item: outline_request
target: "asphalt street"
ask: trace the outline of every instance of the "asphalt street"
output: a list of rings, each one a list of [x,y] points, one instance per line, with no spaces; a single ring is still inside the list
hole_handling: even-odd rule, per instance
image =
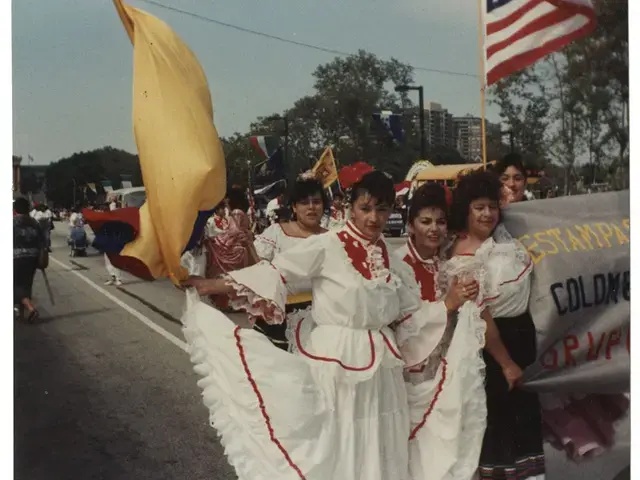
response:
[[[88,257],[69,258],[66,243],[67,225],[58,222],[52,236],[53,253],[47,273],[55,302],[51,304],[41,272],[36,273],[34,296],[42,314],[37,325],[14,324],[15,376],[14,382],[15,474],[16,480],[135,479],[202,479],[231,480],[236,478],[225,458],[215,432],[208,424],[208,412],[202,403],[196,375],[186,353],[179,320],[184,302],[184,294],[167,281],[145,282],[124,274],[121,288],[103,286],[107,276],[102,255],[90,249]],[[581,465],[568,464],[556,451],[548,451],[547,479],[567,480],[583,478],[611,480],[628,464],[630,454],[628,424],[620,433],[620,444],[617,449],[599,458]],[[396,248],[404,239],[389,239]],[[615,480],[631,478],[625,475]]]

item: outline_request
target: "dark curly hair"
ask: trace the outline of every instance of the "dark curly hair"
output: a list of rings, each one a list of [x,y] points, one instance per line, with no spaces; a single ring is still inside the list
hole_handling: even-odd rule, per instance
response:
[[[321,197],[323,204],[323,208],[327,209],[328,203],[328,199],[322,184],[320,181],[314,178],[310,178],[306,179],[299,179],[294,182],[288,196],[288,205],[292,207],[294,205],[310,197],[317,195]]]
[[[396,195],[393,180],[388,175],[381,171],[375,170],[364,175],[361,180],[354,184],[351,190],[350,199],[350,204],[353,205],[360,196],[369,195],[377,200],[378,205],[387,205],[391,208],[394,204]]]
[[[449,222],[449,230],[459,233],[466,231],[471,203],[475,200],[485,198],[500,203],[501,197],[502,185],[498,176],[495,172],[492,172],[480,170],[464,176],[462,176],[453,193],[452,204],[450,209]]]
[[[418,188],[414,193],[410,203],[408,214],[408,222],[411,223],[416,219],[420,211],[425,208],[440,208],[448,217],[448,208],[445,189],[440,185],[436,183],[427,183]]]
[[[13,208],[16,213],[22,215],[29,215],[31,205],[28,199],[23,197],[19,197],[14,200],[13,204]]]
[[[249,202],[247,198],[246,192],[241,188],[235,187],[231,187],[227,192],[227,196],[229,203],[229,208],[231,212],[237,209],[246,212],[249,208]]]
[[[519,154],[515,153],[509,153],[503,157],[500,161],[498,161],[493,171],[499,176],[503,174],[509,167],[513,167],[517,170],[526,178],[527,172],[525,168],[523,163],[522,158]]]

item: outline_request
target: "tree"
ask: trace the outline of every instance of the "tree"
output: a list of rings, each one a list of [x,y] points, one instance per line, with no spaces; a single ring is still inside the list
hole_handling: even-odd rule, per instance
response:
[[[221,139],[225,158],[227,173],[227,184],[232,185],[237,184],[244,185],[248,184],[249,173],[249,168],[254,166],[261,160],[251,146],[248,134],[243,134],[236,132],[232,136]]]
[[[427,157],[432,164],[437,165],[457,165],[467,163],[467,162],[457,150],[453,148],[445,146],[432,146],[429,150]]]
[[[372,127],[372,114],[384,110],[400,111],[402,106],[410,107],[411,103],[404,94],[397,94],[394,90],[395,85],[413,83],[413,68],[394,59],[386,61],[362,50],[356,54],[345,58],[337,57],[329,63],[318,66],[313,74],[315,92],[296,101],[292,108],[283,113],[289,120],[289,170],[295,175],[309,168],[319,157],[326,146],[333,146],[338,162],[343,165],[350,164],[356,161],[365,161],[379,168],[384,169],[399,179],[417,157],[418,143],[413,122],[410,118],[404,123],[408,138],[404,144],[393,142],[388,135],[377,132]],[[283,133],[281,123],[276,124],[270,117],[264,117],[251,124],[250,130],[253,135],[269,134],[274,132]]]
[[[571,44],[566,50],[566,55],[569,60],[568,76],[572,79],[572,94],[582,109],[588,137],[586,141],[589,147],[589,163],[593,165],[593,171],[609,168],[614,171],[622,170],[624,178],[628,176],[629,150],[629,83],[628,34],[628,5],[627,1],[611,2],[604,0],[595,0],[598,13],[598,27],[592,35],[578,42]]]
[[[595,0],[598,17],[598,27],[593,34],[569,45],[560,52],[552,54],[530,67],[499,82],[491,91],[491,100],[500,107],[502,117],[515,133],[516,148],[526,156],[538,159],[546,157],[565,169],[565,192],[569,191],[569,183],[576,175],[576,163],[585,160],[594,166],[590,171],[595,172],[608,164],[615,170],[628,168],[628,126],[629,113],[628,102],[628,2],[610,2],[606,0]]]
[[[513,137],[513,145],[515,150],[521,153],[526,161],[533,161],[546,155],[546,143],[545,139],[550,124],[549,115],[551,108],[546,92],[541,86],[540,75],[530,68],[514,74],[500,81],[491,89],[490,102],[499,106],[502,123],[506,124]]]
[[[69,157],[61,159],[49,165],[46,171],[47,193],[48,198],[56,204],[69,207],[73,204],[74,196],[77,201],[82,200],[85,193],[90,200],[94,195],[90,190],[85,188],[88,183],[99,185],[101,181],[108,180],[115,186],[121,185],[121,175],[131,175],[131,180],[134,185],[142,185],[142,178],[137,155],[108,146],[103,148],[85,152],[75,153]]]

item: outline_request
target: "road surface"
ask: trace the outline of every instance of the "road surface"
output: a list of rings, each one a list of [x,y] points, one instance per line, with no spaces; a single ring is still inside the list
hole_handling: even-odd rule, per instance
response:
[[[36,276],[34,292],[43,317],[38,325],[15,324],[15,480],[125,480],[202,479],[231,480],[236,478],[226,461],[215,432],[208,424],[208,412],[202,403],[196,375],[185,351],[179,320],[185,295],[166,281],[144,282],[124,274],[124,285],[120,288],[103,286],[107,277],[102,256],[91,249],[87,258],[69,258],[65,241],[66,227],[57,222],[52,238],[54,249],[48,274],[56,304],[51,306],[40,271]],[[569,465],[555,452],[549,451],[547,479],[568,480],[583,478],[610,480],[629,462],[629,434],[627,430],[622,437],[621,448],[586,465]],[[402,244],[402,239],[390,239],[394,248]]]

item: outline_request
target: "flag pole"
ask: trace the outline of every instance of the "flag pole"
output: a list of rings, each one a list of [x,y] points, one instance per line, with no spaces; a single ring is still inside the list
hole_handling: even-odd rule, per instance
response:
[[[481,101],[481,131],[482,153],[483,170],[487,170],[487,157],[486,134],[486,123],[485,118],[486,100],[485,96],[486,86],[485,57],[483,11],[483,7],[485,0],[477,0],[478,8],[478,34],[479,56],[480,97]]]

